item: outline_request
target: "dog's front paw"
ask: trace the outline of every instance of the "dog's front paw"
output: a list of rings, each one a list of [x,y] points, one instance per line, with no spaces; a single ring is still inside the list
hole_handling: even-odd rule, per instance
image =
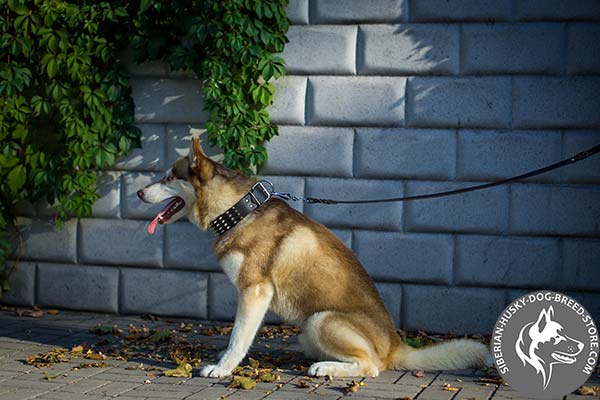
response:
[[[231,375],[231,371],[221,367],[218,365],[208,365],[204,367],[203,367],[199,374],[203,377],[220,378],[222,378]]]

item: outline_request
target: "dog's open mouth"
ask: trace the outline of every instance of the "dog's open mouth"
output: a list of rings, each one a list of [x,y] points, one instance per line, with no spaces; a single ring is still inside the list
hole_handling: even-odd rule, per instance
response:
[[[564,353],[560,352],[552,352],[552,357],[556,360],[562,363],[568,364],[572,364],[576,362],[576,359]]]
[[[170,200],[168,204],[161,210],[151,222],[148,226],[148,233],[153,234],[158,223],[163,224],[167,222],[171,217],[179,211],[185,206],[185,202],[183,198],[176,196]]]

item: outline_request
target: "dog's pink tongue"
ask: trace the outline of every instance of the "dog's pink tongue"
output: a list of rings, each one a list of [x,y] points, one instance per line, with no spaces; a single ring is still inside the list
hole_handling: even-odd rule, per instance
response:
[[[150,223],[148,226],[147,230],[149,234],[153,235],[155,231],[156,227],[158,223],[159,218],[161,214],[158,214]]]

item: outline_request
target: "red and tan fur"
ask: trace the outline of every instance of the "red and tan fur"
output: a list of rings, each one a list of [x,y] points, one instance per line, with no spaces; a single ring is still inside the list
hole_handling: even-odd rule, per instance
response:
[[[268,308],[289,322],[302,326],[300,341],[307,356],[318,360],[309,369],[309,374],[319,376],[377,376],[381,371],[394,368],[419,369],[448,369],[482,365],[488,354],[487,347],[474,341],[458,340],[417,350],[403,343],[396,332],[391,317],[373,283],[356,257],[331,231],[288,206],[284,201],[273,198],[216,241],[214,250],[222,267],[239,291],[239,304],[229,345],[218,364],[204,367],[200,375],[215,377],[227,376],[244,358]],[[182,170],[181,164],[189,163],[189,173],[176,178],[187,180],[195,190],[196,203],[187,213],[188,218],[202,229],[207,229],[210,222],[233,205],[248,192],[254,181],[209,159],[202,149],[197,137],[192,139],[192,147],[189,160],[184,158],[174,164],[172,171]]]

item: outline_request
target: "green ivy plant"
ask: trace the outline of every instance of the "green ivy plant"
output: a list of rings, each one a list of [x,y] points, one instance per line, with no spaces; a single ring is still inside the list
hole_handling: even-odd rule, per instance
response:
[[[0,293],[8,288],[8,276],[12,268],[1,270],[12,251],[7,231],[14,218],[16,204],[25,201],[33,203],[41,199],[56,205],[56,221],[58,225],[69,215],[89,215],[96,197],[96,171],[113,165],[117,157],[140,145],[140,131],[134,126],[133,107],[127,72],[119,64],[118,55],[130,45],[138,62],[161,59],[172,69],[192,71],[202,81],[205,106],[211,114],[206,125],[210,144],[224,149],[224,164],[251,174],[253,166],[259,166],[266,161],[266,152],[262,144],[277,134],[277,127],[270,122],[266,109],[271,104],[274,91],[272,80],[285,75],[284,61],[273,54],[283,52],[289,22],[285,13],[286,0],[140,0],[136,1],[52,0],[0,0]]]
[[[210,113],[206,126],[210,145],[217,145],[224,151],[224,165],[252,174],[251,166],[259,166],[267,160],[266,149],[261,145],[277,134],[277,127],[271,123],[266,109],[272,102],[274,91],[271,81],[285,75],[284,61],[273,54],[282,52],[287,41],[286,33],[290,24],[285,12],[287,0],[154,0],[141,1],[140,12],[134,22],[135,27],[132,42],[135,57],[138,62],[160,58],[173,70],[190,70],[202,81],[205,106]]]

